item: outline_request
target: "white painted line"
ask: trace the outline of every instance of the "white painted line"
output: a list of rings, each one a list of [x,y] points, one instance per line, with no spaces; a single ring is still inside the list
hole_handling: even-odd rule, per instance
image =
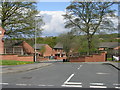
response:
[[[31,86],[31,84],[27,84],[30,86]]]
[[[68,82],[74,75],[75,74],[71,74],[71,75],[64,83],[64,84],[68,83]]]
[[[120,87],[116,87],[114,88],[120,89]]]
[[[70,84],[75,85],[79,85],[83,83],[80,82],[68,82],[64,84],[69,84],[72,85]]]
[[[90,88],[108,88],[105,86],[90,86]]]
[[[15,85],[23,86],[27,86],[27,84],[17,84]]]
[[[0,84],[4,85],[8,85],[10,83],[0,83]]]
[[[47,86],[45,85],[37,85],[40,86]]]
[[[82,87],[82,85],[62,85],[62,87]]]
[[[79,69],[83,66],[81,64],[78,69]]]
[[[113,83],[115,84],[112,85],[120,85],[120,84]]]
[[[53,85],[46,85],[49,86],[55,86]]]
[[[40,86],[55,86],[53,85],[44,85],[40,84],[42,85],[37,85]]]
[[[102,73],[100,72],[95,74],[102,74],[100,75],[105,74],[110,74],[108,73]]]
[[[104,83],[91,83],[89,84],[96,85],[104,85]]]

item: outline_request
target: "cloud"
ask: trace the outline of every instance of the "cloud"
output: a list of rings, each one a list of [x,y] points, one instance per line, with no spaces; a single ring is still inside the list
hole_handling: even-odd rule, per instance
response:
[[[41,15],[43,16],[43,21],[44,19],[45,25],[43,27],[44,30],[43,31],[42,36],[57,36],[62,33],[68,32],[69,30],[64,28],[64,20],[62,15],[66,13],[62,11],[41,11],[40,14]]]
[[[63,11],[41,11],[39,14],[43,16],[43,21],[44,19],[45,25],[43,27],[44,30],[43,31],[42,36],[57,36],[62,33],[66,33],[67,32],[71,30],[69,29],[65,29],[64,26],[65,26],[64,22],[65,22],[63,18],[65,17],[61,16],[66,13]],[[119,26],[118,25],[118,19],[119,18],[115,17],[114,18],[108,17],[111,21],[113,21],[115,27]]]

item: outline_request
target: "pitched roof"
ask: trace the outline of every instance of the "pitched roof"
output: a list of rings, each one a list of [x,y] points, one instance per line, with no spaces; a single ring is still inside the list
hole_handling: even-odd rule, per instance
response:
[[[24,40],[5,40],[4,45],[4,47],[10,47],[17,46],[21,46],[23,41]]]
[[[44,46],[48,44],[36,44],[36,49],[40,49]],[[35,44],[33,47],[35,48]]]
[[[17,46],[18,47],[19,46],[23,47],[24,51],[29,54],[31,53],[32,55],[34,52],[34,48],[32,48],[29,44],[22,40],[6,40],[4,43],[4,47],[7,48],[11,48]]]
[[[118,42],[103,42],[99,44],[99,47],[103,47],[110,48],[114,48],[120,45],[119,44]]]
[[[54,49],[63,49],[63,44],[61,43],[57,43],[54,47]]]

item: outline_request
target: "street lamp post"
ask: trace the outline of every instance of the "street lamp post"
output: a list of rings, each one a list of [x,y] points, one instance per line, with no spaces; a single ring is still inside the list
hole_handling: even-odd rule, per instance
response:
[[[37,37],[36,39],[37,34],[38,22],[37,20],[37,23],[35,23],[35,59],[34,62],[38,61],[37,60],[37,56],[36,53],[37,55],[36,45]],[[36,22],[37,19],[42,17],[37,15],[35,17],[35,22]]]

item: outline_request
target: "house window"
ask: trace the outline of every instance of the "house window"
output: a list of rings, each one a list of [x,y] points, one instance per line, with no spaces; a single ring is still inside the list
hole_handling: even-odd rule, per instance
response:
[[[15,47],[14,50],[14,54],[21,54],[22,49],[21,51],[22,48],[19,47]]]
[[[6,48],[6,53],[9,54],[13,54],[13,48]]]

